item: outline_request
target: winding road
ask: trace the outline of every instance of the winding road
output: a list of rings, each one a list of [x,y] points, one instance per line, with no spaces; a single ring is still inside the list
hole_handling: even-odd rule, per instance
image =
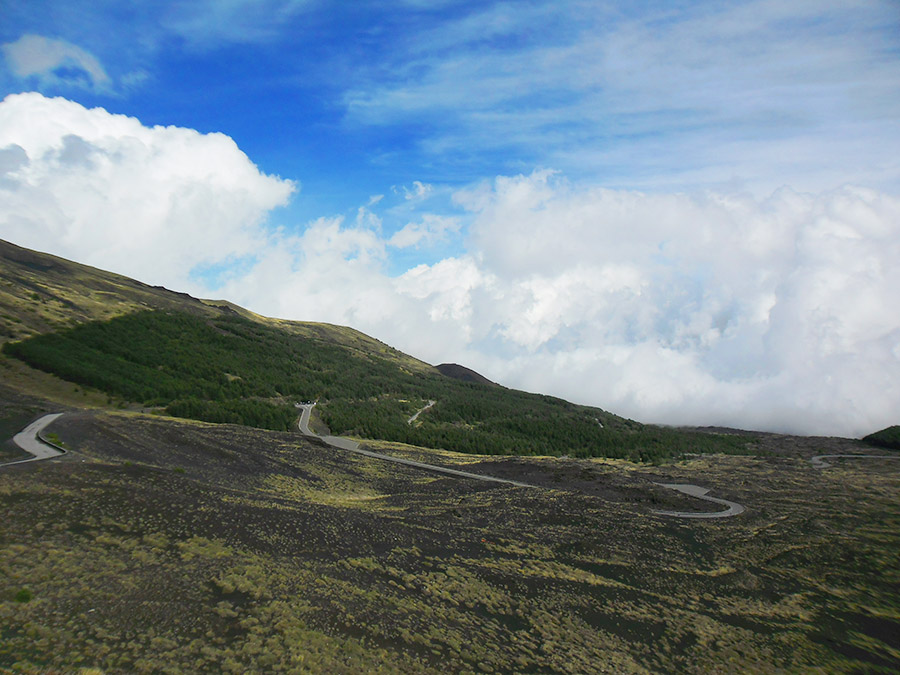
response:
[[[516,481],[467,472],[429,464],[361,449],[358,443],[347,438],[332,436],[320,436],[312,432],[308,426],[312,409],[316,403],[310,404],[296,404],[302,411],[298,426],[301,432],[305,435],[320,439],[330,446],[349,451],[364,456],[387,461],[433,472],[441,473],[453,476],[522,487],[537,487],[528,484]]]
[[[427,404],[422,408],[415,413],[414,415],[409,418],[407,423],[410,425],[418,418],[421,413],[427,410],[433,406],[437,402],[433,400],[429,400]]]
[[[434,465],[362,449],[359,443],[347,438],[335,436],[320,436],[309,429],[310,416],[315,403],[295,404],[301,411],[298,428],[305,435],[322,440],[329,446],[367,457],[452,476],[521,487],[537,487],[526,483]],[[34,421],[12,439],[15,443],[33,457],[0,464],[0,467],[52,458],[64,453],[40,438],[40,433],[51,423],[61,417],[63,413],[46,414]],[[708,496],[709,489],[694,485],[655,483],[661,486],[679,491],[688,495],[727,506],[726,510],[712,513],[653,511],[657,515],[686,518],[717,518],[733,516],[744,512],[744,507],[737,503]],[[815,468],[823,468],[829,465],[821,461],[824,457],[876,457],[868,455],[820,455],[811,460]],[[420,413],[434,405],[434,400],[430,402],[407,421],[411,424]]]
[[[722,499],[708,496],[709,489],[690,484],[680,484],[654,483],[657,485],[678,491],[697,498],[727,506],[727,510],[709,513],[705,512],[658,511],[652,511],[657,515],[685,518],[720,518],[734,516],[744,513],[745,509],[741,504]]]
[[[827,458],[858,458],[881,459],[900,459],[900,455],[879,455],[857,454],[825,454],[812,457],[810,460],[811,465],[815,468],[822,469],[832,466],[831,464],[824,461],[823,460]]]
[[[302,434],[322,440],[329,446],[372,458],[452,476],[521,487],[538,487],[526,483],[453,469],[361,449],[359,443],[347,438],[335,436],[320,436],[309,429],[310,416],[315,403],[295,404],[302,411],[298,425]],[[61,417],[63,413],[46,414],[32,422],[13,438],[14,443],[33,457],[2,463],[0,467],[58,457],[66,452],[41,439],[40,434],[50,424]],[[662,487],[675,490],[690,496],[723,505],[726,509],[718,512],[652,511],[656,515],[672,517],[705,519],[731,517],[742,513],[746,510],[741,504],[707,495],[711,489],[691,484],[654,483]],[[844,459],[900,459],[898,455],[838,454],[824,454],[812,457],[809,461],[815,469],[824,469],[831,466],[825,459],[837,458]],[[419,415],[433,405],[435,401],[430,402],[407,421],[410,425]]]
[[[294,404],[301,412],[298,427],[304,435],[322,440],[329,446],[372,458],[452,476],[521,487],[538,487],[526,483],[453,469],[361,449],[359,443],[347,438],[335,436],[321,436],[311,431],[309,425],[312,409],[317,403]],[[61,417],[64,413],[52,413],[41,417],[31,423],[13,438],[14,443],[33,457],[2,463],[2,467],[61,456],[65,451],[41,439],[40,434],[50,424]],[[736,516],[744,512],[746,508],[738,503],[708,495],[710,489],[691,484],[653,483],[696,498],[723,505],[728,508],[719,512],[653,511],[654,515],[683,518],[708,519]],[[812,457],[809,461],[815,469],[824,469],[831,466],[825,459],[837,458],[844,459],[900,459],[898,455],[838,454],[824,454]],[[407,423],[412,424],[422,412],[434,405],[435,401],[430,402],[409,419]]]
[[[31,423],[22,431],[14,436],[13,440],[16,445],[33,456],[29,458],[2,463],[0,466],[6,466],[56,457],[65,453],[40,439],[39,435],[45,427],[60,417],[64,413],[54,413],[45,415]]]

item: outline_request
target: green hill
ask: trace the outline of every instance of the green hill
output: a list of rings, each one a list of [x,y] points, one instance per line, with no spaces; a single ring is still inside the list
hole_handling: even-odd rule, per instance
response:
[[[900,450],[900,425],[894,425],[865,436],[862,440],[873,445],[890,449]]]
[[[748,442],[740,436],[715,436],[644,426],[589,407],[575,405],[559,399],[454,379],[427,370],[411,371],[376,352],[349,348],[336,342],[304,338],[285,329],[230,314],[215,316],[159,310],[134,312],[105,321],[87,323],[4,345],[4,353],[62,378],[124,400],[164,409],[167,414],[213,422],[226,422],[284,431],[293,428],[297,417],[295,401],[317,399],[320,419],[335,433],[480,454],[603,456],[650,460],[687,452],[712,451],[741,452]],[[412,424],[407,420],[430,399],[438,402]]]
[[[203,300],[160,287],[150,286],[126,277],[25,248],[0,240],[0,342],[22,339],[91,321],[105,320],[139,311],[152,310],[176,311],[206,318],[237,316],[307,339],[338,345],[352,351],[378,355],[405,369],[415,372],[434,371],[432,367],[354,329],[322,323],[281,320],[261,316],[225,300]]]

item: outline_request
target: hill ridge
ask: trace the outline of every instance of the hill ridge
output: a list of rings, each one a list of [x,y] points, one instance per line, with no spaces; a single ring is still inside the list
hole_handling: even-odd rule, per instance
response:
[[[304,337],[341,345],[364,352],[376,353],[418,373],[434,371],[431,365],[393,348],[377,339],[351,327],[322,322],[302,321],[266,317],[227,300],[207,300],[161,286],[148,284],[117,273],[104,270],[47,253],[30,250],[0,238],[0,344],[94,320],[106,320],[125,314],[148,309],[185,311],[209,318],[226,313],[233,313],[258,323],[283,329]]]

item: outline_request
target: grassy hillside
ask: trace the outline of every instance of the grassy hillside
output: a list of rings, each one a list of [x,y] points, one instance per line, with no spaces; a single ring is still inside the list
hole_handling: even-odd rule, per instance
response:
[[[234,312],[212,317],[179,312],[142,311],[99,322],[92,322],[4,345],[4,352],[44,371],[122,399],[165,408],[167,414],[215,422],[228,422],[278,430],[291,430],[297,417],[295,401],[319,399],[319,417],[336,433],[481,454],[555,455],[624,457],[647,461],[689,452],[741,452],[747,450],[747,438],[682,432],[640,425],[599,410],[548,397],[449,378],[434,372],[409,370],[380,353],[302,337],[279,326],[247,319]],[[412,425],[407,420],[430,399],[437,402]]]
[[[150,286],[128,278],[46,254],[28,250],[0,240],[0,341],[16,340],[42,333],[50,332],[88,321],[103,320],[150,308],[174,310],[193,313],[203,316],[212,316],[217,312],[189,296]]]
[[[160,287],[153,287],[120,275],[20,247],[0,239],[0,343],[54,331],[91,321],[104,320],[150,309],[180,312],[206,318],[236,316],[307,339],[343,347],[354,352],[377,355],[411,372],[435,372],[432,367],[352,328],[320,323],[272,319],[256,314],[224,300],[201,300]]]

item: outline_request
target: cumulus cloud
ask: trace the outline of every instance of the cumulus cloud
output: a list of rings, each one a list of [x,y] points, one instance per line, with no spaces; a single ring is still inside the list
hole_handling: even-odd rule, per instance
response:
[[[53,39],[38,35],[26,34],[14,42],[3,44],[0,48],[12,73],[20,78],[35,77],[41,86],[58,85],[100,91],[109,90],[110,78],[99,60],[92,54],[82,48],[63,40]]]
[[[291,182],[261,173],[228,136],[174,127],[145,127],[137,119],[84,107],[68,100],[31,93],[8,96],[0,105],[0,165],[6,169],[0,177],[0,234],[14,242],[173,287],[194,288],[188,275],[196,266],[253,254],[267,243],[263,223],[271,209],[286,203],[296,186]]]
[[[457,195],[476,216],[468,234],[479,281],[445,274],[440,265],[414,271],[421,284],[433,275],[450,288],[427,298],[432,315],[448,310],[465,322],[472,362],[503,382],[599,404],[628,415],[668,423],[715,423],[823,433],[859,433],[894,422],[900,399],[900,315],[890,309],[900,304],[900,272],[892,262],[900,251],[900,200],[874,191],[849,187],[813,195],[781,189],[762,201],[747,195],[648,194],[571,186],[549,172],[504,178]]]

